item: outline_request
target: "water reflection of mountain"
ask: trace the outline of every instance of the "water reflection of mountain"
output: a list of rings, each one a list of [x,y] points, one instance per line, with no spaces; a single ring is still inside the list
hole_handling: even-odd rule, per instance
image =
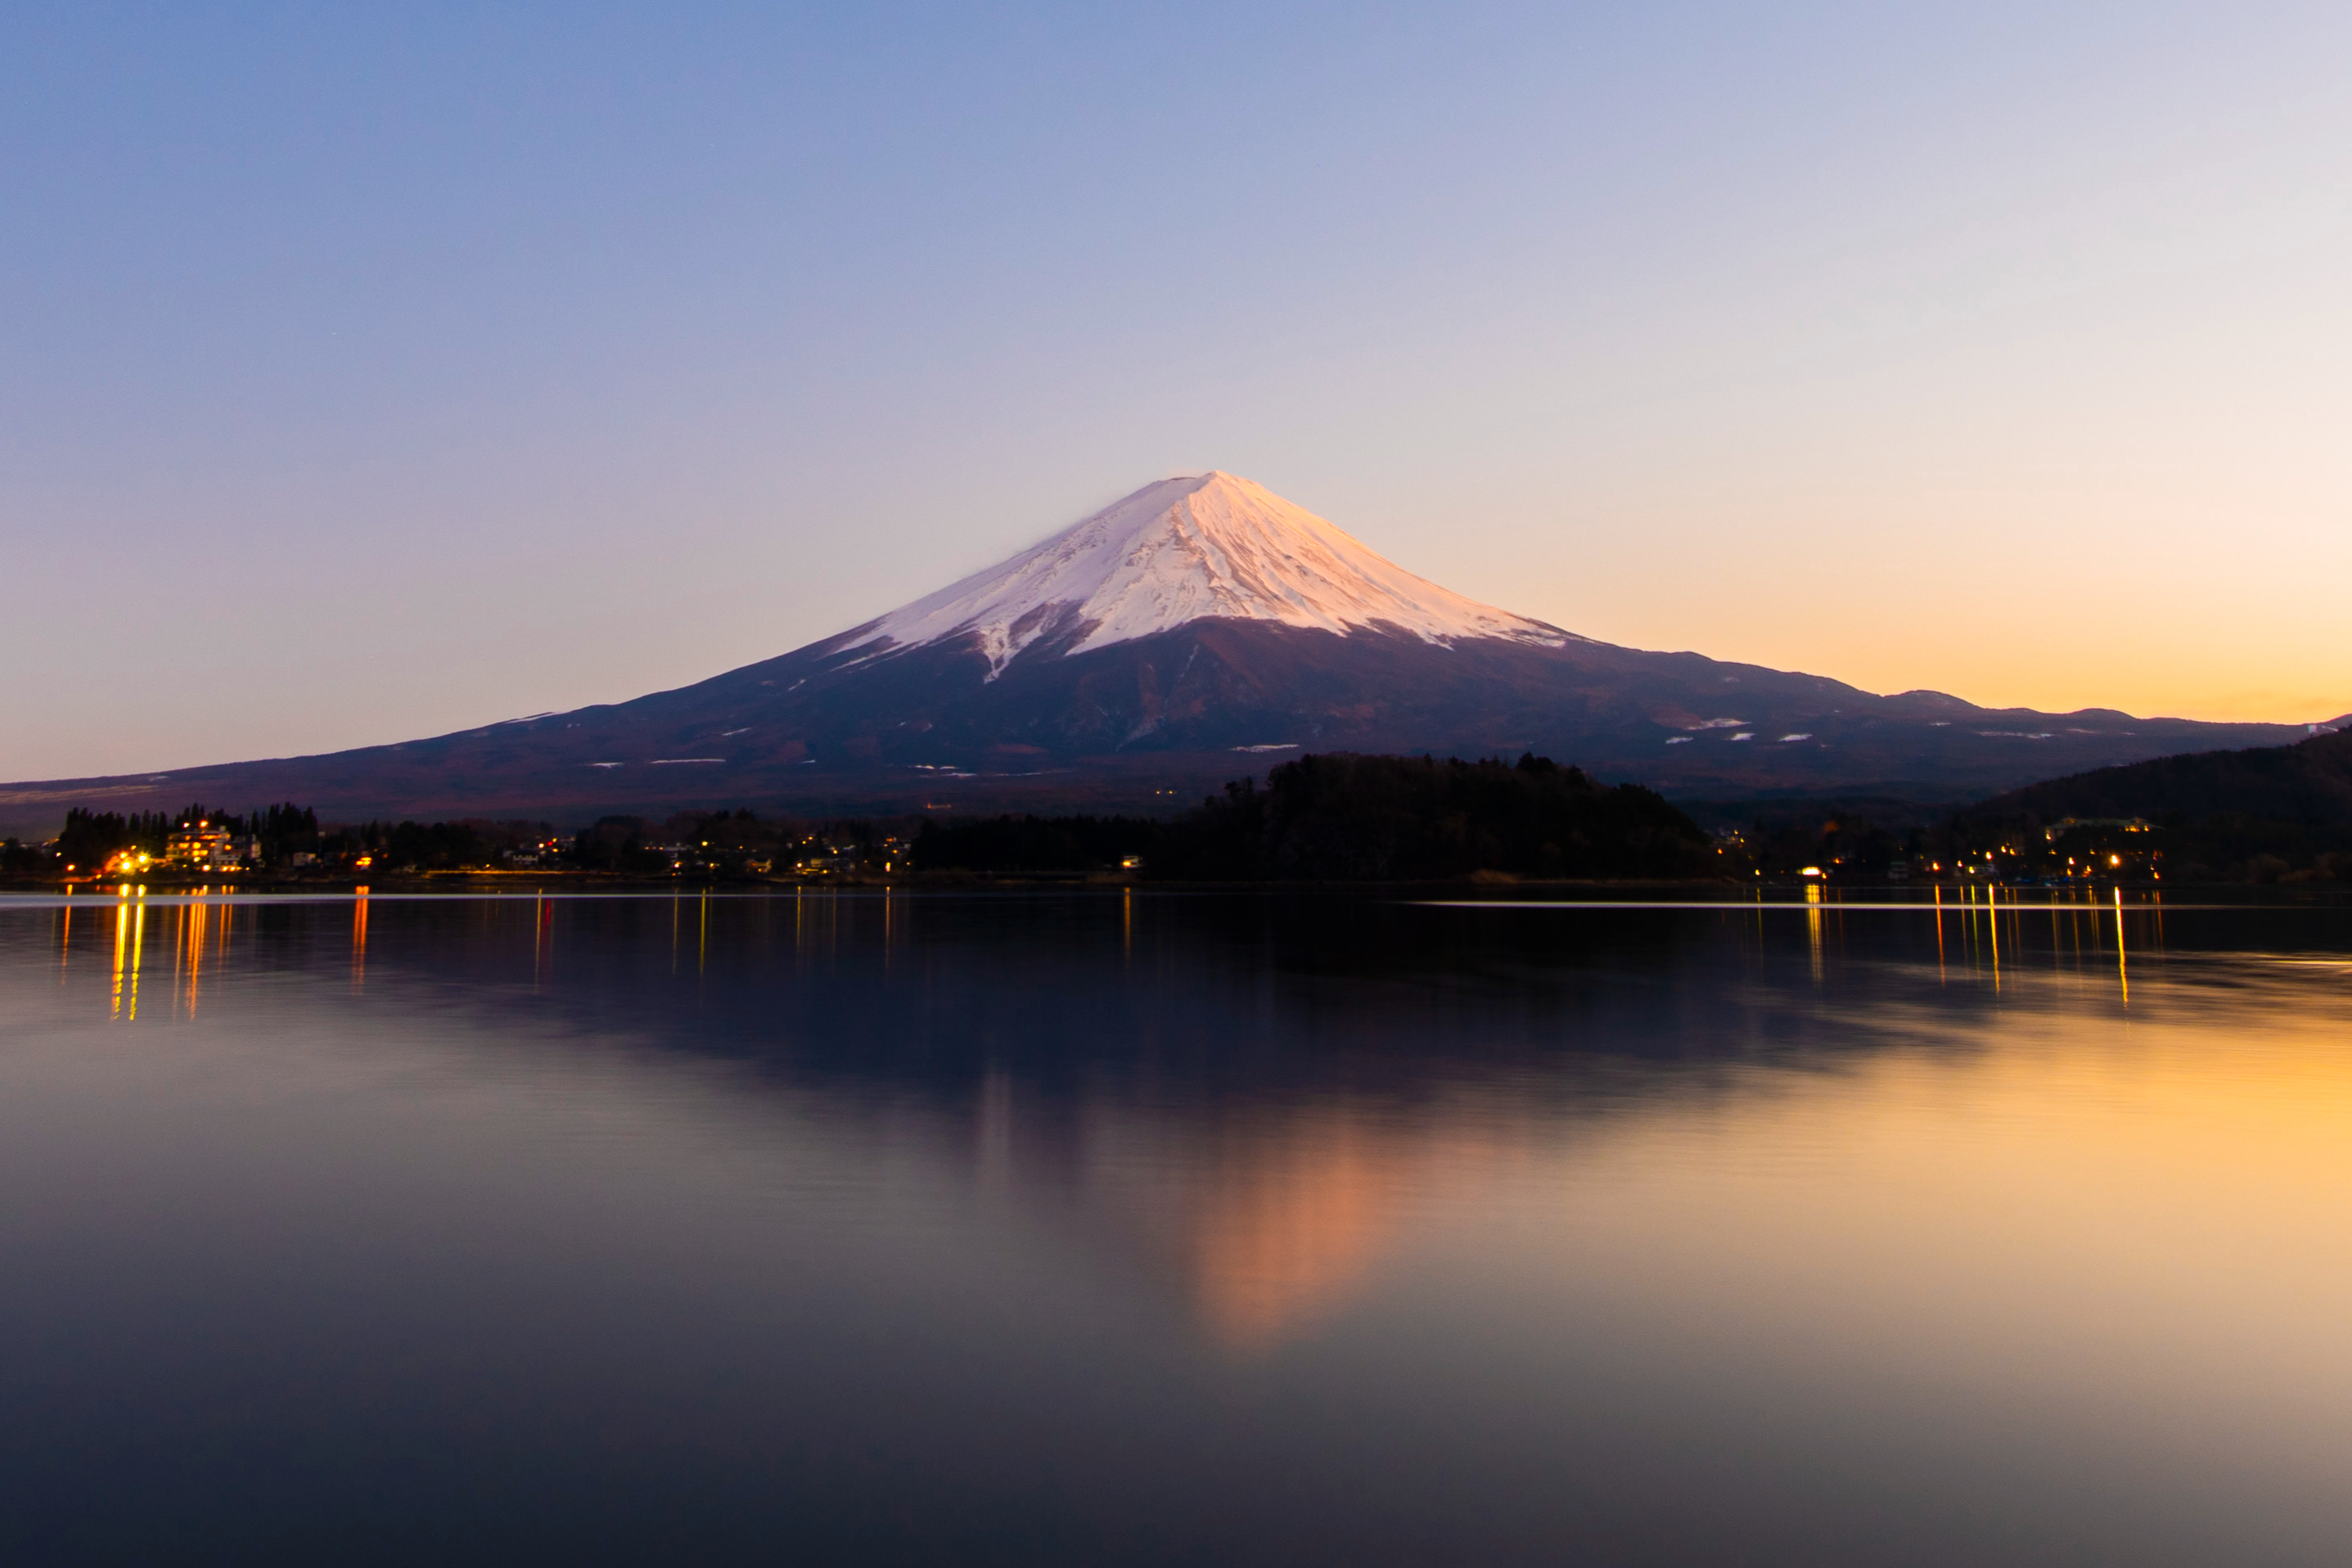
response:
[[[640,1070],[725,1064],[727,1090],[754,1117],[763,1106],[908,1142],[947,1184],[999,1194],[1082,1243],[1107,1270],[1160,1280],[1222,1342],[1245,1349],[1276,1342],[1342,1302],[1433,1194],[1473,1192],[1494,1174],[1670,1100],[1757,1091],[1756,1068],[1816,1071],[1901,1038],[1906,1005],[1933,989],[1947,1021],[2002,1003],[1990,970],[2002,944],[2019,965],[2105,985],[2114,944],[2105,911],[2019,918],[2008,931],[1913,918],[1661,910],[1496,914],[1355,897],[1113,897],[529,900],[266,906],[221,914],[87,910],[84,940],[148,955],[149,1008],[167,956],[188,1008],[215,1005],[232,968],[326,979],[320,1000],[494,1049],[503,1038],[620,1041]]]
[[[1741,994],[1740,976],[1774,963],[1741,921],[1712,914],[1620,912],[1604,921],[1514,922],[1360,898],[682,899],[555,906],[554,919],[476,906],[402,906],[397,934],[379,915],[376,963],[478,982],[467,992],[680,1051],[736,1058],[777,1089],[820,1095],[832,1116],[921,1126],[931,1156],[1082,1233],[1107,1265],[1159,1278],[1223,1342],[1247,1348],[1273,1342],[1336,1303],[1388,1244],[1411,1193],[1644,1098],[1704,1082],[1724,1061],[1775,1049],[1774,1010]]]
[[[1851,1030],[1816,1028],[1807,1018],[1808,954],[1801,924],[1716,910],[1496,917],[1361,897],[698,899],[554,902],[541,918],[529,902],[381,905],[367,959],[371,984],[437,987],[452,1002],[633,1038],[660,1049],[742,1061],[762,1080],[970,1114],[991,1079],[1017,1083],[1028,1110],[1108,1101],[1189,1112],[1336,1100],[1406,1109],[1472,1086],[1507,1085],[1514,1095],[1572,1106],[1657,1091],[1737,1060],[1853,1043]],[[1922,932],[1887,951],[1883,930],[1864,961],[1912,958]]]
[[[1385,1115],[1377,1108],[1335,1103],[1234,1109],[1210,1118],[1157,1118],[1125,1108],[1103,1108],[1092,1121],[1093,1143],[1108,1156],[1088,1170],[1087,1205],[1124,1219],[1129,1237],[1146,1242],[1212,1334],[1241,1350],[1260,1349],[1316,1321],[1344,1300],[1403,1226],[1407,1208],[1462,1143],[1483,1146],[1502,1130],[1474,1117],[1449,1116],[1433,1109],[1406,1119]]]

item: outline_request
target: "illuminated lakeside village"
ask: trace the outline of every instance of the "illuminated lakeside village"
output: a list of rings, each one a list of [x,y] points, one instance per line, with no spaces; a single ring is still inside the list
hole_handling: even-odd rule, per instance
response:
[[[2352,854],[2326,846],[2295,858],[2273,852],[2280,839],[2240,828],[2233,843],[2191,826],[2132,817],[1985,820],[1964,812],[1893,827],[1861,812],[1825,816],[1803,804],[1768,804],[1741,824],[1703,808],[1687,813],[1633,785],[1592,794],[1634,803],[1654,819],[1634,849],[1604,864],[1565,864],[1550,842],[1515,855],[1507,840],[1461,866],[1402,852],[1372,870],[1301,863],[1287,876],[1235,858],[1228,843],[1237,826],[1263,837],[1264,823],[1230,820],[1278,793],[1285,769],[1269,789],[1240,791],[1170,822],[1127,816],[1004,816],[951,826],[926,817],[809,821],[739,810],[678,813],[662,821],[613,816],[568,833],[545,821],[474,819],[425,823],[321,824],[313,809],[287,804],[237,815],[194,805],[175,815],[70,812],[63,833],[40,844],[0,843],[0,868],[12,885],[83,888],[298,889],[358,884],[431,886],[526,878],[578,884],[899,885],[1381,880],[1536,884],[1634,880],[1761,886],[2158,886],[2184,878],[2295,884],[2352,879]],[[1509,777],[1525,773],[1491,762],[1479,768]],[[1560,839],[1578,829],[1538,826]]]
[[[860,821],[843,824],[762,823],[751,812],[680,814],[658,825],[641,818],[609,818],[567,836],[544,822],[479,820],[320,825],[314,809],[287,804],[238,816],[194,805],[177,814],[121,815],[73,810],[58,837],[30,847],[12,838],[0,845],[6,875],[71,888],[141,880],[177,887],[225,879],[237,886],[302,886],[368,877],[473,878],[557,872],[592,877],[834,880],[889,877],[908,870],[908,845],[898,831]]]

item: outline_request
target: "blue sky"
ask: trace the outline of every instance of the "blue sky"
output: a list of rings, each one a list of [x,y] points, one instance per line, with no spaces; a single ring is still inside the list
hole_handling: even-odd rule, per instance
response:
[[[1450,587],[1597,636],[1999,702],[2305,720],[2352,710],[2341,585],[2352,574],[2351,13],[2318,6],[614,7],[0,7],[0,778],[165,767],[404,738],[678,684],[797,646],[929,591],[1161,474],[1216,466],[1256,479]]]

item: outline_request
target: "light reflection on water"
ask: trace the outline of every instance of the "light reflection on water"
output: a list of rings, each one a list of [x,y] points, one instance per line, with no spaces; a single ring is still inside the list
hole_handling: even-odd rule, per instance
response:
[[[211,1541],[344,1561],[514,1557],[1076,1562],[2341,1562],[2352,1544],[2339,1463],[2351,1437],[2352,920],[2340,909],[1958,900],[1898,908],[1423,906],[1359,898],[791,896],[286,902],[121,898],[0,907],[0,1315],[9,1560],[150,1560]]]

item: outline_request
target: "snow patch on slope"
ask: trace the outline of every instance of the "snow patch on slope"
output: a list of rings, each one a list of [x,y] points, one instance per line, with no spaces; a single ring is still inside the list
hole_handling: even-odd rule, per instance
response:
[[[1449,647],[1457,639],[1496,637],[1554,647],[1580,639],[1550,626],[1477,603],[1403,570],[1329,523],[1244,479],[1213,472],[1150,484],[1034,547],[872,622],[843,647],[881,653],[970,634],[990,659],[992,678],[1031,645],[1052,635],[1072,637],[1067,652],[1089,651],[1213,616],[1269,621],[1339,634],[1388,626]]]

